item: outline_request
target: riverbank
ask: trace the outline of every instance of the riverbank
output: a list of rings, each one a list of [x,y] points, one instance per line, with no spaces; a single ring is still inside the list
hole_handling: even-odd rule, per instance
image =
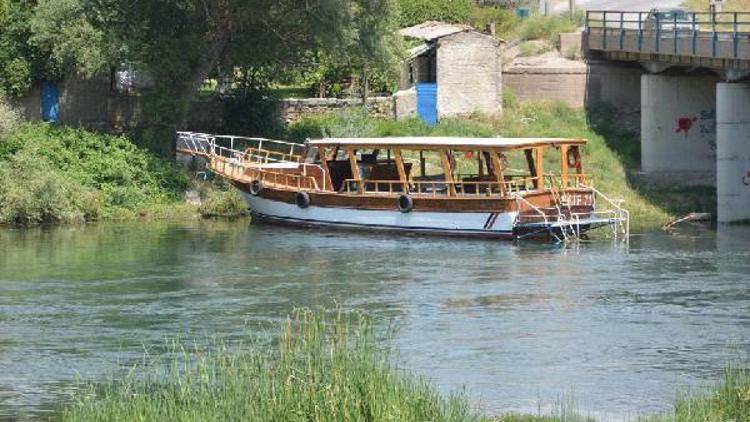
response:
[[[531,415],[511,414],[484,416],[476,409],[464,393],[442,396],[431,382],[395,365],[389,334],[376,332],[371,319],[358,313],[298,310],[267,339],[247,338],[234,347],[221,346],[210,349],[171,344],[170,358],[155,361],[148,357],[121,376],[115,376],[106,382],[85,385],[75,394],[73,402],[61,411],[62,421],[137,420],[171,420],[192,421],[215,420],[353,421],[484,421],[488,422],[561,421],[595,421],[595,418],[579,414],[563,405],[555,413]],[[744,422],[750,420],[750,373],[745,367],[727,367],[722,382],[692,396],[684,396],[675,402],[674,412],[640,419],[645,422],[692,421],[729,421]]]
[[[81,223],[101,220],[164,219],[193,218],[200,215],[242,215],[246,207],[240,196],[225,183],[206,183],[189,178],[182,168],[136,145],[128,138],[43,123],[26,123],[8,132],[0,142],[0,217],[0,224],[24,225]],[[194,201],[185,201],[187,191],[193,191]]]
[[[200,216],[237,216],[247,213],[244,201],[228,184],[217,181],[206,183],[194,179],[173,163],[139,147],[127,137],[93,133],[85,130],[40,123],[28,123],[8,132],[0,142],[0,195],[4,200],[0,205],[0,224],[29,225],[141,219],[179,219]],[[432,129],[416,118],[399,121],[371,117],[359,110],[353,109],[339,113],[309,116],[294,124],[286,130],[285,138],[301,142],[308,137],[335,136],[423,136],[524,137],[545,136],[586,138],[590,142],[584,150],[587,173],[591,175],[597,188],[611,197],[624,200],[624,206],[631,211],[631,226],[635,231],[659,227],[678,215],[691,211],[713,212],[714,202],[706,189],[652,187],[629,177],[629,171],[638,167],[640,150],[638,136],[616,126],[613,113],[604,108],[587,114],[560,103],[520,103],[507,94],[504,115],[498,119],[479,115],[443,120]],[[560,166],[550,157],[549,169]]]

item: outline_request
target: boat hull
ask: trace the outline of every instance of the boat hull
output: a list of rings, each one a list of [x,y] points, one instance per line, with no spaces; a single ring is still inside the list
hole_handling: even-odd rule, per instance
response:
[[[253,215],[259,220],[277,224],[311,227],[323,227],[356,230],[381,231],[459,236],[464,237],[478,237],[504,239],[514,239],[514,223],[518,213],[514,211],[502,212],[444,212],[422,211],[401,212],[397,210],[379,210],[317,206],[311,205],[303,209],[297,205],[258,196],[243,192],[244,197]]]

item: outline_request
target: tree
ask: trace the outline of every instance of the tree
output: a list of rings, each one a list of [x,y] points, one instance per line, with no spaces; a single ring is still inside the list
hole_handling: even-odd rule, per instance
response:
[[[400,12],[399,23],[401,27],[409,27],[430,20],[434,20],[455,23],[461,23],[468,22],[472,16],[473,0],[398,0],[398,5]]]
[[[60,77],[60,69],[55,62],[47,60],[48,55],[28,41],[32,34],[30,22],[36,2],[31,0],[0,0],[0,28],[4,29],[0,33],[0,92],[12,97],[20,96],[27,92],[34,82],[47,79],[52,80]]]

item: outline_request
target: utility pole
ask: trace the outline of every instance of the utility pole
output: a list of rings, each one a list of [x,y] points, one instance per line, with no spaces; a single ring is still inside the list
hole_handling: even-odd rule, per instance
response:
[[[571,19],[573,19],[574,13],[576,7],[576,3],[575,0],[569,0],[569,11]]]

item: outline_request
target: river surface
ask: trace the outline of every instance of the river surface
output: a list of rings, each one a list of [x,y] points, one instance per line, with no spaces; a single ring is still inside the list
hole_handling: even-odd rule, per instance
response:
[[[335,301],[347,308],[362,309],[399,327],[395,337],[402,366],[433,379],[445,393],[465,388],[468,395],[488,414],[553,408],[561,401],[574,400],[580,410],[615,421],[669,409],[679,389],[717,380],[726,361],[750,349],[750,230],[736,227],[720,232],[708,229],[673,234],[655,233],[634,236],[628,245],[602,241],[571,246],[338,233],[226,222],[205,221],[181,224],[135,223],[24,230],[0,229],[0,418],[34,418],[57,408],[60,401],[68,399],[77,379],[101,379],[118,364],[141,357],[145,349],[162,345],[168,338],[237,338],[256,322],[283,320],[295,306],[329,306]]]

